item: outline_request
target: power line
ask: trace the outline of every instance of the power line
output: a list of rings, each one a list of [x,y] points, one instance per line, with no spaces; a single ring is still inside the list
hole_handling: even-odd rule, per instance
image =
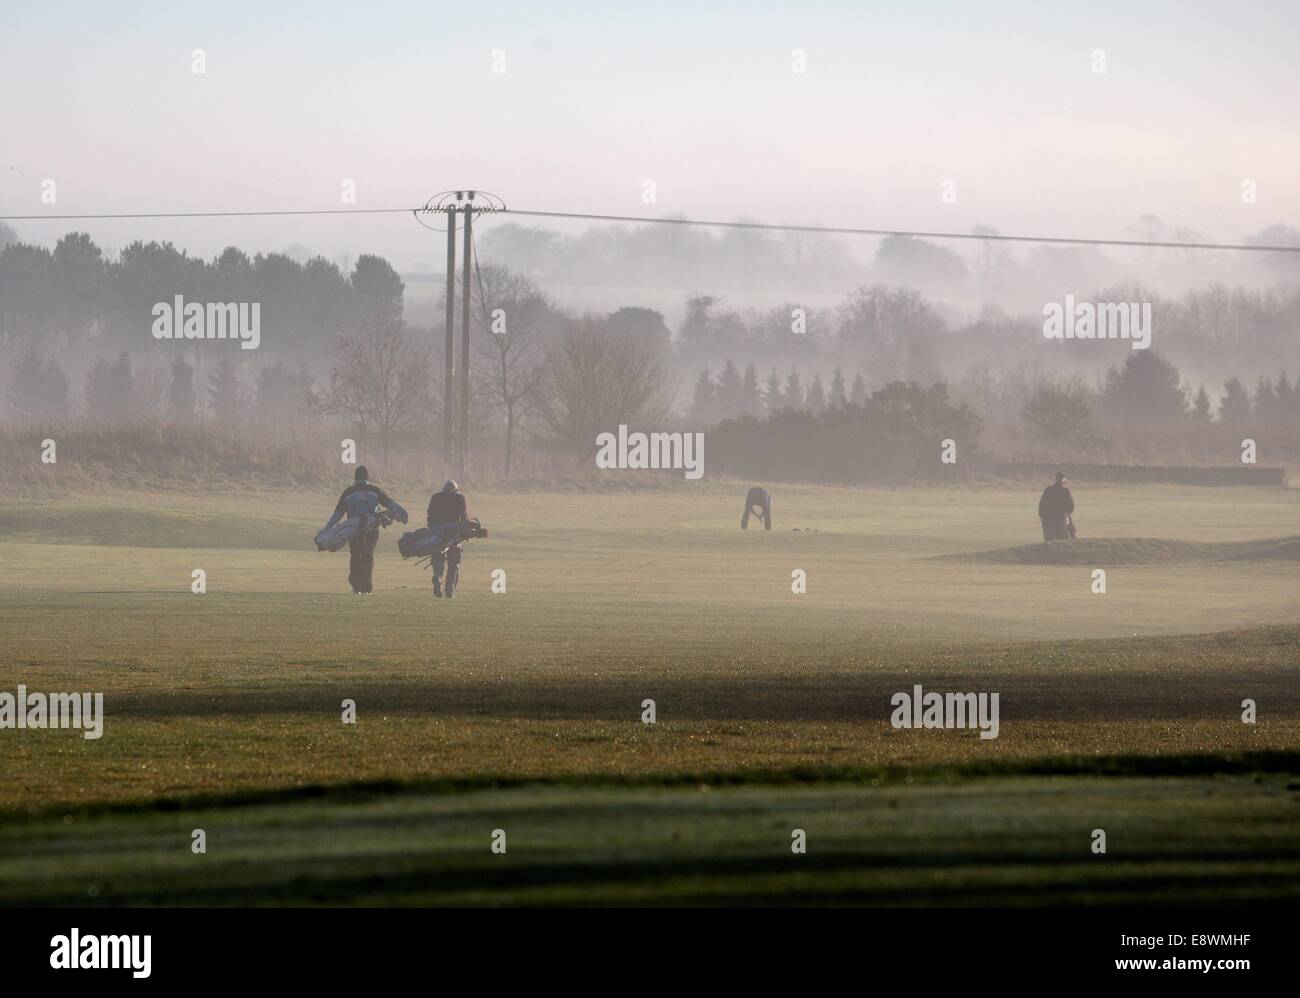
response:
[[[486,310],[486,298],[484,292],[480,266],[477,254],[477,245],[475,240],[471,246],[477,283],[478,284],[480,299],[480,306],[482,310]]]
[[[1109,239],[922,231],[749,222],[737,222],[697,219],[607,215],[506,208],[502,213],[528,216],[623,222],[687,225],[722,228],[849,235],[896,236],[936,239],[980,240],[1084,245],[1257,251],[1284,252],[1300,252],[1300,246],[1211,243],[1200,242]]]
[[[771,223],[621,215],[561,211],[503,208],[485,213],[574,220],[689,226],[728,229],[885,237],[893,236],[940,240],[964,240],[1117,247],[1300,253],[1300,245],[1282,245],[1119,239],[1006,234],[992,234]],[[73,221],[96,220],[217,218],[374,215],[383,214],[419,214],[429,210],[423,207],[406,208],[305,209],[226,211],[95,213],[0,216],[0,221]]]
[[[0,216],[0,221],[90,220],[242,217],[333,215],[387,214],[400,213],[404,214],[420,209],[402,208],[360,208],[354,209],[241,210],[229,211],[102,213]]]

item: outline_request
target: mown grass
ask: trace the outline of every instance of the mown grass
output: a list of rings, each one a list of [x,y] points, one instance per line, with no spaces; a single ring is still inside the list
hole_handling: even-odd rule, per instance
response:
[[[1252,903],[1293,901],[1300,893],[1299,788],[1284,775],[1147,778],[988,777],[974,782],[660,787],[526,786],[441,793],[398,793],[133,814],[77,815],[0,826],[0,904],[112,905],[129,904],[734,904],[1015,905]],[[1092,852],[1097,828],[1106,831],[1105,854]],[[804,832],[807,853],[792,852],[795,830]],[[192,852],[196,828],[205,836],[206,853]],[[504,832],[506,853],[490,850]]]
[[[278,493],[157,500],[129,494],[78,499],[10,513],[0,553],[0,662],[8,689],[101,691],[107,701],[106,737],[90,743],[69,732],[2,734],[0,758],[17,777],[0,785],[0,807],[19,810],[39,802],[117,800],[331,781],[485,774],[626,774],[818,765],[865,765],[1061,755],[1282,749],[1296,745],[1300,712],[1294,567],[1281,562],[1135,566],[1111,571],[1107,596],[1092,596],[1087,566],[990,566],[933,560],[936,551],[998,542],[1016,530],[995,517],[1019,498],[1015,494],[800,488],[778,495],[784,525],[816,527],[817,533],[738,531],[735,495],[714,485],[696,494],[492,494],[472,499],[493,534],[469,544],[459,600],[433,601],[424,572],[396,557],[393,529],[383,537],[375,596],[364,600],[346,591],[346,554],[317,554],[309,539],[332,505],[329,495]],[[1097,522],[1148,506],[1148,529],[1171,504],[1189,527],[1241,544],[1296,505],[1291,492],[1236,490],[1232,523],[1192,489],[1116,489],[1091,497]],[[930,688],[999,691],[1005,722],[997,741],[981,741],[970,732],[907,732],[889,728],[890,695],[919,682]],[[659,723],[651,729],[639,722],[644,698],[656,700]],[[1256,699],[1260,724],[1240,723],[1241,702]],[[340,724],[343,699],[356,700],[360,724]],[[793,568],[808,572],[808,594],[789,591]],[[492,595],[489,572],[507,571],[507,594]],[[207,595],[189,592],[194,568],[207,571]],[[111,534],[114,546],[84,543]]]
[[[0,513],[0,688],[105,693],[105,737],[91,742],[70,731],[0,732],[0,836],[37,863],[3,899],[74,902],[83,875],[112,902],[602,902],[757,900],[974,903],[1212,896],[1275,898],[1266,875],[1289,872],[1293,857],[1264,844],[1295,806],[1268,788],[1300,745],[1300,608],[1293,565],[1279,559],[1119,565],[1109,570],[1107,596],[1091,594],[1091,565],[987,564],[936,557],[1016,546],[1035,534],[1034,496],[1002,489],[866,490],[791,487],[778,491],[777,531],[738,531],[742,491],[716,484],[687,490],[472,495],[471,506],[493,533],[469,546],[458,600],[433,601],[426,574],[395,555],[395,530],[383,535],[374,598],[347,593],[345,555],[316,554],[310,540],[335,498],[321,491],[159,496],[135,491],[72,497]],[[1182,542],[1250,545],[1300,522],[1297,490],[1115,487],[1079,492],[1093,528]],[[747,878],[745,865],[771,846],[761,821],[787,820],[785,794],[810,792],[810,812],[850,813],[888,783],[947,771],[913,830],[927,875],[892,880],[903,855],[883,848],[875,825],[846,826],[831,859],[811,851],[803,873],[779,867]],[[1072,858],[1094,786],[1101,801],[1120,757],[1152,760],[1154,785],[1182,788],[1145,812],[1136,776],[1112,800],[1156,829],[1204,820],[1207,838],[1177,858],[1147,837],[1106,889],[1090,879],[1090,855]],[[999,692],[1002,733],[990,742],[969,731],[904,731],[889,726],[890,695],[913,687]],[[1042,818],[1054,844],[1041,861],[980,860],[1007,800],[1049,784],[1059,789]],[[740,848],[677,854],[654,838],[666,828],[710,828],[709,796],[682,783],[750,793],[757,826],[717,825]],[[481,836],[499,791],[537,820],[517,825],[527,836],[572,835],[572,849],[492,858]],[[384,833],[385,806],[466,817],[446,863]],[[244,853],[209,852],[213,880],[190,863],[186,825],[196,807],[218,829],[237,811],[252,823]],[[641,837],[605,821],[647,795],[666,795]],[[86,837],[53,838],[66,812]],[[1223,831],[1238,803],[1253,828]],[[489,592],[493,568],[508,573],[507,594]],[[359,723],[341,724],[342,700],[356,700]],[[965,796],[961,814],[938,806],[948,791]],[[427,497],[393,490],[417,517]],[[207,572],[207,595],[189,592],[193,569]],[[641,724],[643,699],[656,700],[658,724]],[[1258,703],[1258,724],[1241,723],[1242,700]],[[806,595],[789,590],[794,568],[808,574]],[[316,862],[335,835],[344,858]],[[36,846],[43,836],[64,844],[47,856]],[[1213,790],[1231,772],[1235,797]]]

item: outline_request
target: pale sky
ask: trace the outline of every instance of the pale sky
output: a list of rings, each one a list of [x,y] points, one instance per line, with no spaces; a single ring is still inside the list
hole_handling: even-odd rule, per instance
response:
[[[473,185],[516,207],[966,231],[981,222],[1005,232],[1117,237],[1143,212],[1228,242],[1278,221],[1300,226],[1300,2],[1190,2],[788,3],[390,3],[99,2],[6,3],[0,55],[0,214],[340,207],[341,182],[356,180],[359,207],[414,206],[440,190]],[[299,243],[326,254],[381,252],[402,268],[442,259],[436,237],[404,215],[373,218],[11,224],[26,238],[47,242],[74,226],[115,247],[136,238],[169,239],[205,257],[228,244],[268,251]],[[41,181],[57,183],[57,204],[41,204]],[[191,72],[192,50],[205,50],[206,74]],[[940,203],[941,184],[956,183],[957,204]],[[1242,204],[1241,184],[1256,183],[1257,204]],[[642,204],[644,180],[655,181],[657,203]],[[791,71],[795,49],[806,52],[806,73]],[[1104,50],[1106,73],[1092,72],[1097,49]],[[504,54],[505,73],[493,73],[494,49]]]

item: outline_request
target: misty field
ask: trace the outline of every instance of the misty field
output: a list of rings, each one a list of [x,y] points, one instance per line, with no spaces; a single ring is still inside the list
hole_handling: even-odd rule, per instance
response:
[[[1030,564],[1014,550],[1037,540],[1036,488],[850,489],[787,486],[776,489],[775,530],[738,530],[744,486],[686,483],[663,489],[469,495],[491,536],[468,543],[457,600],[433,600],[427,573],[396,554],[397,527],[383,532],[372,598],[350,594],[346,553],[318,554],[310,542],[336,497],[285,491],[115,493],[12,506],[0,515],[0,690],[104,692],[107,719],[98,742],[71,731],[0,731],[0,902],[424,901],[429,902],[839,900],[905,904],[910,891],[946,903],[1033,903],[1117,899],[1196,899],[1279,896],[1269,881],[1300,866],[1300,818],[1292,776],[1300,767],[1300,603],[1294,542],[1300,530],[1300,489],[1076,487],[1082,543],[1096,563]],[[1000,737],[982,741],[974,731],[893,730],[889,697],[918,683],[930,690],[999,692]],[[209,829],[208,873],[190,866],[189,828]],[[1124,829],[1105,858],[1087,852],[1092,828]],[[791,828],[810,831],[806,866],[789,870]],[[510,854],[490,855],[487,838],[506,816]],[[389,489],[420,520],[428,491]],[[74,897],[75,870],[95,870],[95,894]],[[1241,701],[1258,702],[1258,724],[1241,723]],[[356,701],[358,724],[340,723],[342,700]],[[193,569],[207,573],[207,595],[189,592]],[[1092,593],[1092,569],[1107,570],[1107,594]],[[644,699],[656,701],[657,724],[640,723]],[[807,572],[807,594],[791,593],[793,570]],[[506,594],[490,592],[492,570],[506,572]]]

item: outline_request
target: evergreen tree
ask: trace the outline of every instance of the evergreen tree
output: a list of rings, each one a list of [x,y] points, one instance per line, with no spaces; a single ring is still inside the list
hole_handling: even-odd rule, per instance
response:
[[[808,409],[814,413],[819,413],[825,410],[827,406],[826,390],[821,375],[818,373],[813,376],[808,389],[806,403]]]
[[[1135,429],[1145,426],[1175,425],[1187,416],[1187,402],[1176,367],[1152,349],[1130,352],[1122,367],[1110,369],[1107,376],[1105,395],[1112,412]]]
[[[269,428],[291,427],[296,418],[308,410],[311,400],[312,379],[305,368],[293,369],[283,362],[277,362],[260,370],[255,385],[252,408],[260,424]]]
[[[1225,381],[1223,397],[1220,402],[1219,420],[1222,425],[1234,428],[1242,428],[1248,424],[1252,415],[1250,398],[1239,378],[1233,377]]]
[[[178,356],[171,365],[171,379],[168,395],[168,411],[171,416],[180,419],[189,419],[195,415],[196,399],[194,380],[194,368],[182,358]]]
[[[66,416],[70,407],[69,393],[71,384],[69,377],[55,358],[51,356],[46,360],[41,381],[41,393],[43,414],[50,416]]]
[[[743,382],[739,371],[734,362],[728,359],[718,379],[717,394],[718,418],[722,419],[734,417],[740,413]]]
[[[850,401],[857,406],[864,406],[867,400],[868,395],[865,380],[860,372],[855,377],[851,390],[850,397]]]
[[[786,378],[786,385],[783,394],[783,404],[787,407],[797,409],[803,408],[804,402],[804,392],[797,370],[791,369]]]
[[[1202,383],[1195,395],[1192,410],[1195,421],[1200,425],[1207,425],[1212,421],[1211,401],[1206,389]]]
[[[779,375],[773,366],[765,380],[764,403],[767,413],[771,414],[780,410],[783,406],[783,397]]]
[[[700,371],[695,387],[690,413],[693,420],[706,425],[712,425],[717,420],[717,394],[711,373],[707,367]]]
[[[749,363],[745,368],[742,380],[740,404],[740,414],[755,416],[760,413],[762,406],[762,394],[759,386],[755,364]]]
[[[843,406],[847,401],[846,386],[842,370],[839,365],[835,365],[830,386],[829,405],[837,407]]]
[[[53,356],[42,359],[33,345],[14,367],[10,388],[10,398],[16,415],[30,417],[56,417],[66,415],[68,410],[69,379]]]
[[[1288,382],[1286,373],[1284,372],[1280,375],[1276,392],[1279,397],[1279,406],[1284,420],[1293,421],[1300,420],[1300,379],[1293,383]],[[1284,387],[1286,391],[1284,398],[1283,394]]]
[[[245,408],[246,400],[235,363],[227,357],[219,362],[210,377],[208,387],[208,412],[220,421],[242,415]]]
[[[1275,407],[1278,421],[1283,422],[1291,418],[1296,413],[1296,393],[1300,390],[1300,386],[1292,386],[1285,371],[1281,371],[1276,381],[1274,393],[1275,397]]]
[[[1261,375],[1258,380],[1253,400],[1253,414],[1258,424],[1265,424],[1270,422],[1275,418],[1276,399],[1271,380]]]
[[[103,358],[99,359],[87,377],[86,398],[86,409],[91,418],[97,420],[113,420],[130,416],[134,408],[134,378],[129,357],[126,352],[122,352],[116,360],[110,363]]]

